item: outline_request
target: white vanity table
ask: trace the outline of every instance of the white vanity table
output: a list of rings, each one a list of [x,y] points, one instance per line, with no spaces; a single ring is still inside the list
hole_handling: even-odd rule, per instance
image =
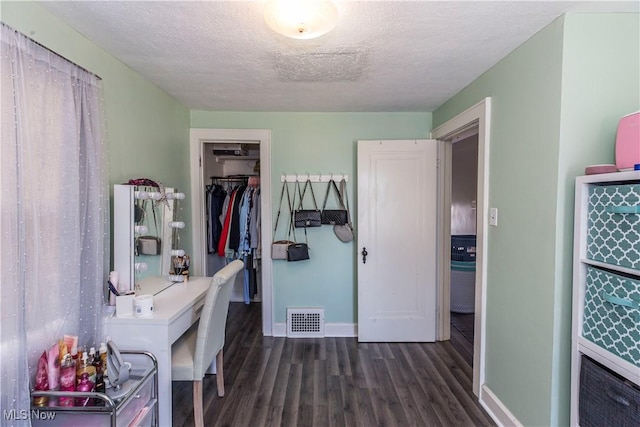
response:
[[[144,318],[132,317],[118,317],[114,315],[107,320],[104,333],[113,340],[119,348],[129,350],[146,350],[154,354],[158,362],[158,386],[159,426],[164,427],[171,426],[172,420],[171,345],[199,319],[207,291],[212,280],[212,277],[190,277],[187,282],[173,284],[167,287],[169,283],[165,277],[150,277],[140,280],[138,294],[154,294],[154,315]]]

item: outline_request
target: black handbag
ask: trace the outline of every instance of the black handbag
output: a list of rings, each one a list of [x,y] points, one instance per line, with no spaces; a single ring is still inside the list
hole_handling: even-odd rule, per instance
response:
[[[307,231],[305,226],[304,228],[305,238],[305,243],[301,243],[295,242],[297,239],[295,233],[295,229],[291,221],[290,226],[289,232],[293,234],[293,242],[287,246],[287,261],[291,262],[307,260],[310,259],[309,252]],[[293,218],[293,213],[291,209],[290,212]],[[295,194],[294,196],[294,205],[295,203]]]
[[[318,209],[312,184],[309,179],[305,183],[304,189],[301,193],[298,181],[296,182],[296,186],[300,199],[298,207],[294,212],[294,225],[296,228],[319,227],[322,225],[321,220],[321,211]],[[312,198],[314,206],[314,209],[303,209],[303,199],[306,193],[307,185],[311,190]]]
[[[299,261],[306,260],[310,259],[309,254],[309,249],[307,243],[293,243],[288,246],[287,251],[287,260],[291,262],[294,261]]]
[[[327,225],[343,225],[347,223],[348,219],[347,211],[345,207],[340,193],[334,180],[332,178],[327,186],[327,190],[325,196],[322,210],[321,215],[321,223]],[[341,209],[326,209],[327,200],[332,187],[338,197]]]

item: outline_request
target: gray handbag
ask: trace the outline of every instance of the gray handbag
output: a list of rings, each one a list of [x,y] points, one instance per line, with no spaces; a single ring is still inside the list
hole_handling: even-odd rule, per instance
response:
[[[340,183],[340,190],[339,195],[341,199],[344,197],[346,203],[347,219],[346,224],[337,225],[337,224],[333,226],[334,233],[339,240],[345,243],[351,242],[355,238],[355,233],[351,222],[349,205],[348,196],[346,188],[346,181],[343,179]]]
[[[287,197],[289,209],[289,212],[291,212],[291,205],[289,191],[288,186],[286,181],[284,181],[283,184],[280,198],[280,202],[274,229],[273,240],[271,247],[271,258],[274,260],[288,260],[288,246],[295,243],[294,241],[288,240],[290,237],[292,229],[291,218],[289,225],[289,232],[287,240],[276,240],[276,233],[281,212],[281,207],[285,190],[286,189],[287,193]]]

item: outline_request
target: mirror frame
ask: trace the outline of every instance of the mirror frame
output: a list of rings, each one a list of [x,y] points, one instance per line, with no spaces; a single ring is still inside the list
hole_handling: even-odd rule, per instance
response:
[[[114,186],[114,261],[113,270],[118,272],[119,281],[118,288],[134,292],[136,283],[135,266],[136,259],[135,250],[135,241],[136,237],[134,209],[135,203],[135,193],[140,186],[124,184]],[[159,236],[161,240],[161,254],[160,271],[155,274],[150,274],[144,277],[168,276],[170,271],[173,230],[168,224],[175,218],[175,199],[168,199],[166,204],[162,202],[163,209],[161,219]],[[169,187],[165,187],[165,193],[173,193],[176,189]]]

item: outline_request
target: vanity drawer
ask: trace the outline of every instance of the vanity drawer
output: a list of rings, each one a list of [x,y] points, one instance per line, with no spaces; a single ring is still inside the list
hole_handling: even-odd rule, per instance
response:
[[[640,270],[640,184],[594,186],[589,190],[587,237],[587,258],[611,264]]]
[[[640,280],[625,277],[603,270],[589,266],[587,270],[583,322],[583,337],[601,347],[640,367]]]
[[[622,426],[640,426],[640,390],[627,381],[604,368],[587,357],[582,356],[581,361],[579,395],[579,423],[581,427]]]

